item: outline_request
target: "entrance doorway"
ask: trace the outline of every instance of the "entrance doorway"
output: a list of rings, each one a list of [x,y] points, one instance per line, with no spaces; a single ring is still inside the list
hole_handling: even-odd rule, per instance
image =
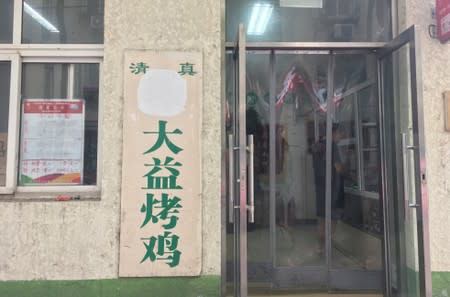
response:
[[[225,276],[227,281],[226,296],[307,296],[312,292],[357,292],[366,296],[422,296],[426,289],[423,271],[425,260],[423,223],[418,224],[425,179],[425,163],[419,160],[423,151],[418,110],[417,72],[411,66],[411,51],[404,50],[415,44],[413,28],[392,43],[382,47],[357,46],[342,48],[303,44],[299,46],[280,43],[253,45],[245,43],[245,32],[241,24],[237,44],[227,52],[227,78],[225,110],[227,195]],[[412,74],[405,77],[397,76],[401,67]]]

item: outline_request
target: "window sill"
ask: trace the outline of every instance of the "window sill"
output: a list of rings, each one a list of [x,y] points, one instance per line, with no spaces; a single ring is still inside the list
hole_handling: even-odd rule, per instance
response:
[[[67,188],[59,189],[59,191],[49,191],[46,189],[41,188],[39,192],[21,191],[20,192],[18,187],[16,192],[12,194],[0,194],[0,202],[45,202],[51,201],[60,202],[85,201],[101,201],[101,193],[99,190],[91,191],[80,191],[68,190]]]

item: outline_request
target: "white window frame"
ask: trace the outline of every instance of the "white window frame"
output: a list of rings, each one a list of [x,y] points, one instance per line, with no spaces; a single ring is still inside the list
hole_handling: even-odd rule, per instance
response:
[[[0,200],[7,196],[13,195],[27,198],[27,192],[32,197],[37,197],[34,193],[48,193],[50,198],[61,193],[68,194],[73,193],[99,198],[102,178],[102,141],[103,97],[102,93],[104,44],[22,44],[22,7],[23,0],[14,0],[13,44],[0,44],[0,61],[10,61],[11,65],[10,90],[7,155],[6,176],[5,186],[0,186]],[[22,67],[23,63],[66,63],[71,64],[84,63],[92,63],[99,64],[98,134],[97,141],[97,174],[96,185],[88,185],[70,186],[66,185],[56,186],[18,186],[19,151],[20,145],[19,137],[21,110],[21,95]],[[68,98],[73,91],[69,84]],[[46,195],[38,195],[41,200]]]
[[[13,194],[16,187],[17,179],[17,174],[18,148],[17,146],[19,138],[19,129],[12,129],[12,127],[18,127],[19,111],[17,107],[20,100],[20,83],[21,81],[17,72],[20,68],[20,58],[18,54],[4,54],[0,52],[0,61],[10,62],[10,89],[9,100],[8,123],[7,153],[6,174],[5,186],[0,187],[0,194]]]

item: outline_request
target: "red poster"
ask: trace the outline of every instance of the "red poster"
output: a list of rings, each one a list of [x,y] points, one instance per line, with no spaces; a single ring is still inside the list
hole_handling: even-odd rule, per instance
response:
[[[20,170],[20,180],[22,185],[65,184],[74,185],[83,184],[84,128],[84,100],[70,100],[24,99],[23,104],[21,135]]]
[[[437,29],[437,33],[438,39],[442,42],[444,42],[450,39],[450,0],[436,0],[436,7]]]

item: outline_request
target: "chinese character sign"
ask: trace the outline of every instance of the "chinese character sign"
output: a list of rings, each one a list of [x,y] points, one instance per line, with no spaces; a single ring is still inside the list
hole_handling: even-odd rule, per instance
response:
[[[121,277],[174,276],[194,276],[200,274],[202,264],[201,253],[202,249],[201,232],[201,160],[200,141],[202,101],[202,57],[200,53],[178,52],[126,51],[125,55],[124,80],[124,109],[121,222],[120,247],[120,264],[119,273]]]

